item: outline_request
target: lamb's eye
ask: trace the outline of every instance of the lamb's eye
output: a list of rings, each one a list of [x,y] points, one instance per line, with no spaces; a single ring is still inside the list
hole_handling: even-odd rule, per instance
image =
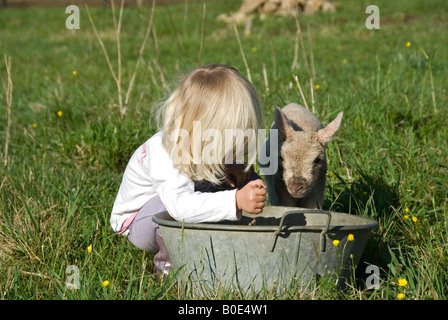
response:
[[[322,159],[318,157],[314,160],[314,165],[317,165],[321,163]]]

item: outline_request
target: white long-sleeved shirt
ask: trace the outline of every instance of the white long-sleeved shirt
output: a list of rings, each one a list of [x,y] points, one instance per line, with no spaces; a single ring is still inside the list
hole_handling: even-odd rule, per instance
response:
[[[110,221],[113,230],[117,233],[121,229],[123,222],[152,198],[158,195],[169,213],[175,220],[187,223],[214,222],[225,220],[238,220],[235,197],[236,189],[211,193],[195,192],[193,181],[173,167],[172,161],[162,145],[162,132],[158,132],[137,149],[132,156],[126,167],[122,180],[112,211]],[[127,235],[128,229],[121,234]]]

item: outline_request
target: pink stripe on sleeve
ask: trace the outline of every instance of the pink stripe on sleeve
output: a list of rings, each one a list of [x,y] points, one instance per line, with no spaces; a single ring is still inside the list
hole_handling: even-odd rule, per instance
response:
[[[129,226],[133,221],[135,217],[139,211],[139,210],[135,211],[134,211],[131,216],[124,221],[121,228],[117,233],[117,234],[121,234],[125,231],[126,231]]]

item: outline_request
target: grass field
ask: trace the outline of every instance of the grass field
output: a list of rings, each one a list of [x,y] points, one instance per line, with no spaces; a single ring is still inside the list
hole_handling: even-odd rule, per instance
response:
[[[137,249],[124,237],[114,235],[109,223],[110,212],[127,162],[135,149],[157,130],[149,121],[151,105],[161,99],[180,74],[201,64],[213,62],[233,65],[248,75],[233,28],[215,20],[219,14],[238,10],[241,1],[207,1],[204,24],[202,3],[189,1],[167,7],[156,7],[153,22],[156,38],[149,35],[125,112],[121,112],[117,87],[89,21],[86,8],[80,7],[80,30],[68,30],[65,26],[66,14],[64,8],[0,9],[0,71],[2,86],[0,108],[0,299],[171,299],[198,298],[193,294],[184,292],[171,277],[162,282],[155,280],[151,255]],[[255,293],[219,291],[209,299],[395,299],[403,292],[403,299],[448,299],[448,173],[447,92],[448,56],[448,5],[445,0],[375,1],[380,10],[380,30],[370,30],[365,27],[367,1],[338,0],[341,4],[336,13],[300,17],[309,70],[299,45],[297,66],[293,66],[296,31],[296,19],[273,16],[262,20],[255,18],[250,36],[244,34],[244,26],[237,26],[252,80],[263,101],[266,128],[271,124],[274,106],[303,101],[292,75],[297,75],[307,101],[325,124],[343,110],[344,116],[341,129],[327,151],[329,166],[325,208],[376,219],[380,225],[372,233],[352,286],[341,292],[328,282],[318,283],[313,290],[305,292],[292,288],[283,293],[265,290]],[[121,97],[125,100],[152,8],[125,8],[120,39],[122,68]],[[108,51],[113,69],[118,73],[117,47],[111,10],[92,7],[91,16]],[[380,267],[379,289],[366,290],[366,267],[372,264]],[[3,54],[11,58],[12,102],[9,109],[6,97],[8,78]],[[68,289],[65,282],[72,273],[68,266],[77,266],[80,277],[80,289]],[[311,97],[310,72],[316,97]],[[266,71],[269,91],[263,78],[263,65]]]

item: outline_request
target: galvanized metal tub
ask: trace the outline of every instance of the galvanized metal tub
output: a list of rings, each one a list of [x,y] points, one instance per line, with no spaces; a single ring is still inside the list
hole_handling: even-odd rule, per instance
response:
[[[166,211],[153,216],[153,221],[158,223],[179,281],[184,284],[203,290],[220,287],[228,288],[234,286],[243,289],[281,288],[296,284],[302,286],[308,285],[317,275],[334,275],[342,285],[351,276],[363,253],[371,230],[379,224],[374,220],[349,214],[292,207],[268,206],[258,215],[243,213],[241,220],[234,222],[207,223],[191,224],[174,221]]]

